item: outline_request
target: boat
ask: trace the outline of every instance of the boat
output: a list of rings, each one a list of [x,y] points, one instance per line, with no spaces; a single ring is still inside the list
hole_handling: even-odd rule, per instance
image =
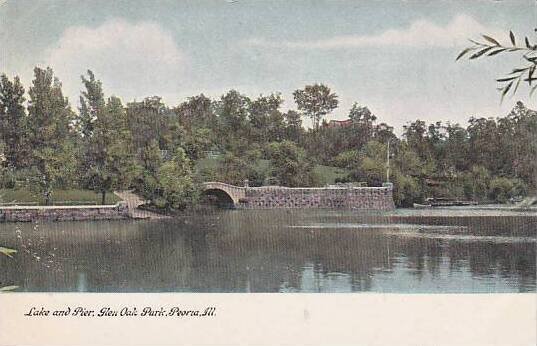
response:
[[[431,207],[436,207],[457,206],[467,206],[476,205],[479,204],[475,201],[462,200],[458,200],[446,198],[427,198],[426,201]]]

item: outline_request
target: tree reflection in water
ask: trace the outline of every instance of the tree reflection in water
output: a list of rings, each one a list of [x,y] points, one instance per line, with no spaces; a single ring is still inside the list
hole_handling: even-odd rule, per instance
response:
[[[159,221],[121,221],[45,223],[36,228],[34,224],[0,224],[0,242],[10,247],[25,248],[12,258],[0,258],[0,285],[16,284],[26,291],[160,292],[169,291],[210,292],[351,292],[366,291],[389,292],[513,292],[536,291],[536,260],[535,231],[537,227],[537,216],[526,215],[494,217],[451,217],[432,216],[410,217],[343,212],[287,211],[283,210],[249,211],[228,210]],[[452,238],[437,238],[437,234],[450,234]]]

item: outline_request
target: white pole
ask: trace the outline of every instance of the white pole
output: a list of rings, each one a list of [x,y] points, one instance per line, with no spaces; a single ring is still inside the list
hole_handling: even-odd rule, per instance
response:
[[[390,145],[391,137],[388,141],[387,146],[387,165],[386,170],[387,168],[386,175],[386,182],[390,182]]]

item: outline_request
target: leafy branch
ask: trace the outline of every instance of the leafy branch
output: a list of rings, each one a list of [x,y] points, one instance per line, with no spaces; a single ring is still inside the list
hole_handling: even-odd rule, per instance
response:
[[[0,247],[0,253],[1,253],[11,258],[13,257],[12,255],[18,251],[13,249],[2,247]],[[0,292],[5,292],[15,290],[20,287],[19,286],[15,286],[14,285],[10,286],[0,287]]]
[[[3,247],[0,247],[0,253],[1,253],[9,257],[12,257],[12,254],[16,253],[18,251],[16,250]]]
[[[473,40],[469,40],[473,45],[460,52],[456,59],[456,61],[466,56],[471,60],[486,56],[494,56],[501,53],[512,53],[514,52],[521,53],[525,63],[524,65],[513,69],[510,73],[501,78],[495,80],[501,85],[498,89],[501,93],[502,100],[511,90],[512,96],[517,92],[519,85],[523,82],[527,82],[530,88],[530,97],[537,89],[537,83],[533,83],[537,78],[535,72],[537,65],[537,45],[532,44],[529,39],[525,36],[523,45],[518,44],[515,36],[511,30],[509,36],[511,45],[504,45],[494,38],[486,35],[482,35],[484,41],[481,42]]]

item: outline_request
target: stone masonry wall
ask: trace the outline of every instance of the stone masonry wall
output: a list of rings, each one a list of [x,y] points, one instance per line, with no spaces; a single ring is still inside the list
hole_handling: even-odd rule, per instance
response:
[[[74,221],[97,220],[107,220],[124,219],[129,218],[127,204],[121,203],[111,206],[51,206],[35,207],[37,206],[26,207],[22,206],[18,207],[0,207],[0,222],[28,222],[40,220],[45,221]]]
[[[241,199],[236,207],[247,209],[280,208],[323,208],[346,209],[381,210],[390,210],[394,209],[394,205],[391,187],[353,187],[343,188],[339,187],[319,188],[295,188],[273,187],[259,187],[245,189],[245,198]]]

